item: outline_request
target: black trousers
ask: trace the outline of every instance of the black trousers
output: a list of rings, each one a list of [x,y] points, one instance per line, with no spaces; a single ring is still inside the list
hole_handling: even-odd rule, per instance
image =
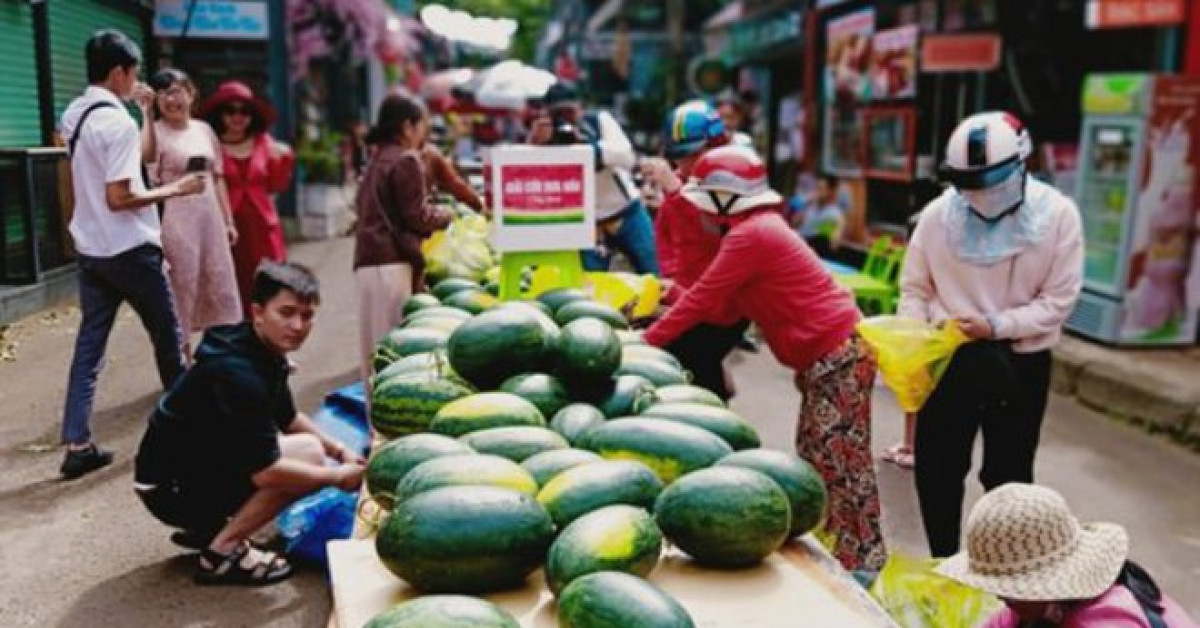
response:
[[[665,348],[679,360],[684,368],[692,373],[692,384],[709,390],[727,402],[731,395],[726,385],[723,361],[736,346],[745,333],[749,325],[749,320],[743,320],[731,326],[719,326],[702,323],[691,328]]]
[[[921,513],[932,557],[947,557],[959,551],[965,479],[971,468],[974,443],[977,433],[983,433],[983,460],[978,479],[987,491],[1009,482],[1033,483],[1034,460],[1048,398],[1051,359],[1049,350],[1025,354],[1013,352],[1010,344],[999,342],[976,342],[965,345],[958,350],[938,387],[918,414],[915,438],[915,478]]]

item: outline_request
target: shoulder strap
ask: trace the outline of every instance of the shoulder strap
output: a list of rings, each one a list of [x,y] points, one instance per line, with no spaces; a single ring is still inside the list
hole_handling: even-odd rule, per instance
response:
[[[80,136],[82,130],[87,119],[95,110],[108,107],[117,108],[114,103],[107,101],[101,101],[92,104],[86,109],[81,116],[73,134],[68,143],[68,157],[73,156],[75,148]]]
[[[1117,583],[1127,588],[1136,600],[1143,611],[1151,628],[1168,628],[1164,618],[1161,603],[1162,596],[1159,588],[1150,575],[1139,565],[1127,559],[1118,577]]]

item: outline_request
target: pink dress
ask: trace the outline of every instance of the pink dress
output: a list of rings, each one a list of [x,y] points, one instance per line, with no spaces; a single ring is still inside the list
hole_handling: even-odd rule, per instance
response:
[[[174,296],[176,312],[185,338],[192,332],[202,331],[212,326],[236,323],[243,319],[229,243],[213,179],[209,178],[202,194],[169,199],[165,203],[162,225],[164,255],[168,264],[168,279]],[[159,120],[155,123],[157,150],[156,160],[148,166],[151,179],[158,186],[180,179],[186,172],[189,158],[202,156],[206,159],[208,172],[223,175],[223,169],[219,141],[207,123],[192,119],[184,129],[176,129]]]
[[[1098,598],[1076,608],[1066,616],[1060,624],[1061,628],[1150,628],[1150,624],[1134,596],[1123,586],[1114,586]],[[1178,604],[1165,596],[1161,602],[1164,609],[1163,618],[1168,628],[1198,628],[1196,624]],[[1011,610],[1003,609],[978,628],[1017,628],[1020,622],[1019,617]]]

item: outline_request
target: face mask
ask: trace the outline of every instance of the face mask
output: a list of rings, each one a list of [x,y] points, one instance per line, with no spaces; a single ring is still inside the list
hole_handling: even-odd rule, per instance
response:
[[[992,222],[1000,219],[1017,209],[1024,199],[1025,177],[1025,170],[1023,166],[1016,170],[1004,181],[994,186],[980,190],[973,190],[957,189],[958,192],[970,206],[973,212],[985,221]]]

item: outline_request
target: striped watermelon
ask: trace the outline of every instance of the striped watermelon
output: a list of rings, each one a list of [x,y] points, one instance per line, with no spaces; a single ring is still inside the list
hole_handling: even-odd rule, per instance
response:
[[[381,434],[389,438],[427,431],[434,416],[447,403],[474,393],[469,386],[459,380],[440,376],[430,371],[395,377],[379,382],[372,392],[370,419],[372,426]]]
[[[505,392],[486,392],[471,395],[452,401],[441,408],[433,418],[429,426],[430,431],[454,437],[490,428],[510,426],[525,426],[544,427],[547,422],[536,406],[519,396]]]

